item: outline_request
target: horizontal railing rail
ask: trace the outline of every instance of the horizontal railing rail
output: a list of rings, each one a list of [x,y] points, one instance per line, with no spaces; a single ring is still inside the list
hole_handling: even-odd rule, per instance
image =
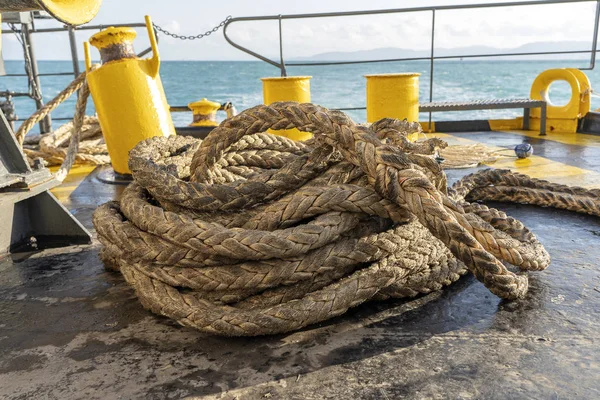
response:
[[[433,102],[434,72],[434,65],[436,60],[445,60],[467,58],[485,58],[580,54],[590,54],[589,65],[579,68],[583,70],[591,70],[595,68],[600,14],[600,0],[547,0],[541,1],[504,2],[439,6],[432,6],[375,10],[317,13],[260,16],[240,17],[230,19],[224,25],[223,34],[226,41],[235,48],[249,55],[280,69],[281,77],[287,76],[286,66],[324,66],[411,61],[429,60],[429,101]],[[553,51],[474,54],[437,56],[435,44],[436,12],[472,9],[485,9],[505,7],[544,6],[555,4],[578,3],[591,3],[596,2],[593,33],[590,50],[575,50]],[[431,12],[431,25],[430,29],[431,37],[429,55],[421,57],[335,61],[294,62],[285,62],[282,23],[287,20],[309,19],[394,14],[416,13],[417,12]],[[237,43],[228,35],[228,29],[234,24],[242,22],[273,21],[278,21],[279,60],[274,60]],[[357,110],[364,109],[364,107],[347,107],[337,109],[348,110]],[[431,112],[428,120],[431,124]]]
[[[26,77],[35,82],[38,87],[41,87],[39,77],[50,76],[79,76],[81,72],[79,62],[75,32],[95,30],[100,31],[110,26],[117,27],[146,28],[145,23],[125,23],[105,25],[101,24],[93,25],[87,25],[76,27],[65,25],[60,27],[42,28],[36,28],[34,22],[30,25],[26,24],[21,24],[21,29],[2,30],[1,34],[24,34],[27,38],[31,61],[36,65],[32,70],[31,75],[27,73],[9,74],[2,75],[5,77]],[[72,70],[68,71],[41,73],[38,72],[35,54],[33,52],[33,44],[31,35],[35,33],[62,33],[68,33],[72,64]],[[53,118],[49,115],[41,122],[40,127],[42,131],[49,131],[51,128],[51,120],[71,120],[72,118],[65,117]],[[38,109],[43,105],[42,99],[37,98],[31,93],[20,93],[4,92],[12,97],[28,97],[35,101]],[[149,47],[138,53],[137,57],[142,57],[151,52],[153,48]],[[39,19],[47,19],[37,16],[32,20]],[[158,41],[158,35],[155,28],[156,37]]]

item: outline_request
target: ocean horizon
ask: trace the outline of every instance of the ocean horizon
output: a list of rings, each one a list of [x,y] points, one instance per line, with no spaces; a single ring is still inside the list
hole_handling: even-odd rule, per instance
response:
[[[262,103],[262,84],[260,78],[280,76],[280,69],[260,61],[199,61],[167,60],[162,62],[160,73],[168,102],[173,106],[184,106],[189,103],[204,98],[222,103],[230,100],[239,111]],[[575,68],[587,66],[586,60],[555,60],[441,60],[434,63],[433,101],[460,101],[496,98],[530,98],[530,87],[536,76],[546,69],[568,67]],[[424,102],[429,101],[429,60],[328,66],[287,66],[287,76],[311,75],[311,92],[312,102],[330,108],[365,107],[365,74],[381,73],[414,72],[420,73],[420,99]],[[483,110],[475,111],[432,113],[434,121],[513,118],[523,113],[519,110]],[[44,102],[49,101],[72,81],[73,76],[40,76]],[[39,70],[41,74],[73,71],[72,62],[68,60],[39,60]],[[554,104],[565,104],[570,97],[572,91],[566,82],[557,82],[551,86],[550,99]],[[35,103],[29,99],[16,97],[14,101],[19,120],[16,127],[35,111]],[[0,77],[0,90],[27,91],[27,77],[5,77]],[[76,98],[72,97],[53,112],[53,118],[69,118],[73,115]],[[24,65],[22,60],[5,60],[7,74],[24,73]],[[175,126],[185,126],[191,122],[191,113],[172,113]],[[365,122],[367,112],[359,110],[346,112],[357,122]],[[600,77],[599,70],[585,71],[593,85]],[[592,97],[592,109],[600,107],[600,98]],[[88,114],[94,114],[93,101],[88,104]],[[53,128],[60,126],[64,121],[55,120]],[[428,114],[421,114],[422,121],[428,120]],[[225,119],[225,113],[219,112],[219,120]],[[80,61],[80,69],[85,68]]]

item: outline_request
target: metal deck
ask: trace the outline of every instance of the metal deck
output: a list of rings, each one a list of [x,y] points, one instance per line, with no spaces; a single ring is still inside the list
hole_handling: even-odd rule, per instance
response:
[[[530,398],[553,399],[600,399],[600,219],[568,212],[521,205],[495,205],[530,226],[554,258],[548,270],[530,275],[530,292],[524,301],[501,302],[470,275],[443,291],[413,299],[364,304],[330,321],[291,334],[254,338],[221,338],[207,336],[145,311],[119,275],[105,271],[98,257],[98,245],[16,254],[0,263],[0,399],[170,399],[174,398],[273,399],[513,399]],[[437,135],[455,143],[482,142],[505,149],[526,140],[534,144],[535,156],[526,160],[505,159],[492,166],[515,169],[536,177],[588,187],[600,187],[600,137],[580,134],[538,136],[537,132],[474,132],[469,134]],[[54,192],[85,226],[92,229],[91,214],[97,205],[118,196],[123,187],[101,184],[90,169],[81,168]],[[449,171],[451,181],[473,170]]]

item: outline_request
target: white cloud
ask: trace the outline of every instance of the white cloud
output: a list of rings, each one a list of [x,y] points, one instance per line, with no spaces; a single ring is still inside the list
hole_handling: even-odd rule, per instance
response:
[[[440,11],[436,14],[436,46],[443,48],[483,45],[498,47],[512,47],[536,41],[591,41],[595,3],[591,2],[529,7],[511,7],[476,10]],[[377,8],[414,7],[432,4],[446,5],[487,0],[378,0],[368,3],[357,0],[306,0],[302,2],[259,0],[230,0],[226,2],[207,3],[190,0],[171,0],[167,3],[142,0],[104,0],[100,13],[93,23],[100,24],[141,22],[144,14],[149,13],[155,22],[174,33],[192,35],[207,31],[219,23],[231,12],[234,16],[263,15]],[[354,17],[283,20],[285,57],[305,56],[328,51],[353,51],[389,47],[427,50],[430,40],[431,12]],[[163,59],[253,59],[226,43],[220,31],[208,37],[195,41],[181,41],[161,35],[160,48]],[[236,23],[230,26],[229,34],[237,42],[267,56],[277,57],[279,49],[277,21]],[[38,59],[68,59],[69,51],[66,35],[35,35]],[[4,35],[6,57],[21,58],[20,51],[11,35]],[[139,49],[145,48],[148,42],[144,30],[140,29],[135,45]],[[81,42],[95,32],[80,31],[77,35],[81,57]],[[56,22],[40,21],[39,26],[58,26]]]
[[[181,27],[178,21],[174,20],[170,20],[172,21],[168,21],[164,26],[161,27],[170,32],[178,34],[181,32]]]

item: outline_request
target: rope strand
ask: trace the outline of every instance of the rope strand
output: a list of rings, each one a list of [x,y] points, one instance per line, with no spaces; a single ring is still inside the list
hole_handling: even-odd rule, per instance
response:
[[[558,207],[600,216],[599,191],[556,185],[506,171],[486,171],[468,176],[448,190],[444,172],[429,154],[444,145],[432,139],[421,145],[410,144],[405,137],[420,128],[401,121],[383,120],[368,127],[355,124],[345,114],[310,104],[278,103],[252,108],[220,124],[204,141],[176,136],[151,138],[140,143],[131,151],[129,165],[135,181],[123,192],[121,201],[104,204],[95,211],[93,219],[107,267],[120,270],[147,309],[208,333],[231,336],[272,334],[294,330],[339,315],[364,301],[411,296],[440,289],[470,271],[493,293],[505,299],[521,298],[527,293],[528,276],[511,272],[503,263],[509,263],[526,272],[547,268],[550,256],[529,230],[516,220],[470,200],[503,200]],[[297,143],[263,131],[294,128],[314,133],[311,142]]]
[[[15,134],[18,143],[22,148],[27,134],[34,126],[74,93],[79,90],[72,126],[69,130],[70,142],[67,150],[58,149],[54,146],[49,146],[48,141],[57,138],[52,135],[41,135],[39,140],[40,144],[40,151],[34,151],[24,149],[25,154],[37,157],[49,157],[53,160],[62,160],[61,166],[55,175],[56,179],[62,182],[65,179],[76,160],[80,160],[97,164],[101,164],[109,162],[108,155],[102,156],[96,156],[92,154],[79,154],[79,148],[82,132],[84,125],[87,101],[90,94],[86,79],[87,72],[83,72],[62,91],[54,98],[33,114],[21,125]],[[103,154],[104,146],[101,146],[99,151]],[[92,70],[99,66],[93,65]]]

